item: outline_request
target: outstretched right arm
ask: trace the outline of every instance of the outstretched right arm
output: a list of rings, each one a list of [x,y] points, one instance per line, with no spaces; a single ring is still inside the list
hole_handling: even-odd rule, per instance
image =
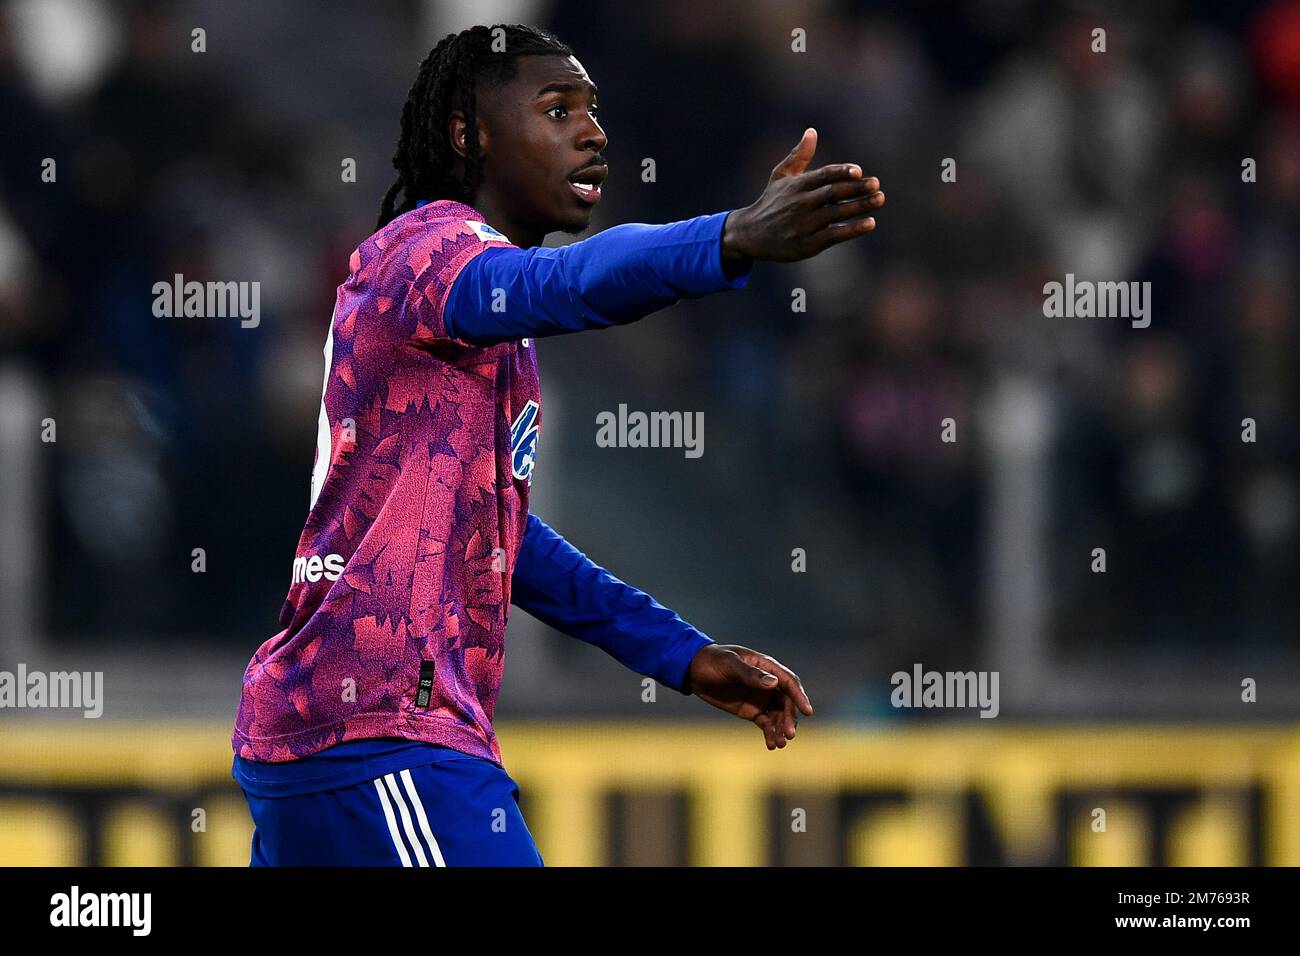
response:
[[[501,246],[484,251],[464,267],[451,288],[445,311],[447,335],[481,346],[528,337],[541,337],[626,324],[680,300],[746,286],[754,260],[792,261],[810,258],[826,248],[872,231],[876,220],[867,214],[883,205],[885,197],[874,177],[864,178],[860,166],[840,163],[806,171],[816,149],[816,132],[810,128],[788,156],[774,168],[763,194],[748,207],[662,225],[624,224],[564,247],[523,249]]]
[[[722,233],[729,211],[662,225],[626,224],[615,226],[585,240],[556,248],[493,247],[484,251],[467,264],[453,284],[444,312],[448,335],[480,346],[527,337],[542,337],[630,323],[679,300],[746,285],[752,264],[727,269],[722,257]]]

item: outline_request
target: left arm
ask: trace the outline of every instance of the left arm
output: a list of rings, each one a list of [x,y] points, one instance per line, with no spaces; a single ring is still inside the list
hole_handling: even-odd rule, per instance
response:
[[[684,685],[692,658],[701,648],[715,642],[645,593],[628,585],[600,567],[537,517],[531,513],[512,576],[511,602],[557,630],[601,648],[629,668],[688,695],[691,691]]]
[[[531,513],[513,572],[511,602],[555,629],[601,648],[631,669],[756,724],[763,730],[769,750],[783,748],[794,734],[799,712],[812,715],[812,708],[797,676],[770,657],[738,645],[720,645],[643,592],[633,588],[601,568],[537,517]]]

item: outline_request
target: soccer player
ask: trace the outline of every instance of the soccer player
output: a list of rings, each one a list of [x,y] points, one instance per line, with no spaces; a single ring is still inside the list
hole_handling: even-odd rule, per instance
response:
[[[743,646],[718,644],[649,596],[603,570],[528,510],[542,419],[536,352],[537,338],[630,323],[676,301],[746,285],[754,260],[796,261],[874,229],[873,211],[885,202],[878,182],[850,163],[808,169],[817,141],[808,129],[751,206],[662,225],[624,224],[558,249],[541,246],[548,232],[585,230],[607,174],[595,86],[569,48],[543,30],[512,25],[473,28],[440,41],[422,64],[403,110],[394,184],[383,200],[377,231],[353,251],[325,344],[325,372],[310,506],[278,632],[257,650],[246,671],[233,737],[235,777],[245,792],[254,822],[253,865],[541,865],[540,855],[518,809],[518,787],[505,771],[492,725],[511,604],[665,685],[758,725],[769,750],[784,748],[813,708],[796,675],[773,658]]]

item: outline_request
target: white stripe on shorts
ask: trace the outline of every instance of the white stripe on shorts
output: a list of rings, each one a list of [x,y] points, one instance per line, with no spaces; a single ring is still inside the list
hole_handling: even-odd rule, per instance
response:
[[[446,865],[438,844],[430,828],[426,814],[414,785],[409,768],[401,771],[400,775],[415,811],[421,830],[430,849],[437,867],[445,867]]]
[[[412,863],[410,857],[397,829],[395,817],[382,780],[378,778],[373,781],[379,796],[392,840],[404,867],[411,867]]]
[[[417,860],[420,867],[428,867],[429,864],[422,845],[415,833],[409,810],[398,788],[394,775],[390,773],[383,778],[387,785],[391,795],[398,808],[405,833],[411,845],[415,850]]]

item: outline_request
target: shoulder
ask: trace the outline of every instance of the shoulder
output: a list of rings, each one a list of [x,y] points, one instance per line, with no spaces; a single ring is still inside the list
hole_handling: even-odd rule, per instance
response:
[[[498,245],[512,245],[507,237],[485,222],[482,214],[472,207],[462,203],[449,200],[440,200],[425,204],[396,218],[375,235],[377,242],[385,246],[396,245],[426,247],[437,252],[436,246],[470,247],[493,244]]]
[[[494,247],[515,248],[508,238],[485,222],[481,213],[469,205],[449,200],[440,200],[425,204],[397,217],[361,244],[353,254],[353,269],[363,269],[372,264],[388,277],[440,279],[447,283],[470,261],[486,249]]]

